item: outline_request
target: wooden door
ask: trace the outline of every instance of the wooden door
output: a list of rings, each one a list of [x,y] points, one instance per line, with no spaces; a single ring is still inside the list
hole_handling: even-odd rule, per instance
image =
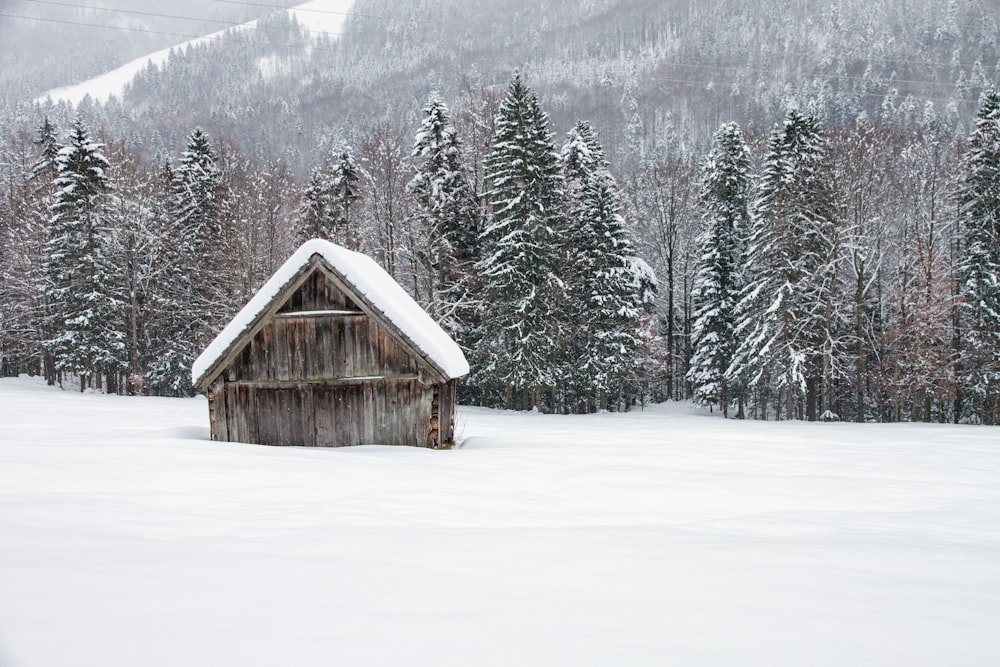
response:
[[[311,388],[305,385],[293,388],[269,389],[257,392],[256,398],[258,433],[258,442],[269,445],[292,446],[316,446],[313,403]]]
[[[370,419],[369,410],[366,405],[363,386],[359,384],[352,385],[322,385],[315,388],[313,394],[313,405],[315,417],[315,445],[320,446],[348,446],[365,444],[366,422]]]

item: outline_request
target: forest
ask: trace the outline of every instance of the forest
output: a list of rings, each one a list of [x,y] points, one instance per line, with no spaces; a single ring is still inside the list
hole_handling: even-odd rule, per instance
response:
[[[801,3],[502,2],[473,13],[445,0],[400,5],[360,0],[343,37],[313,43],[280,13],[253,33],[232,33],[216,44],[178,52],[167,66],[144,71],[120,100],[86,102],[78,108],[10,98],[1,116],[0,349],[4,374],[28,372],[122,393],[186,394],[190,361],[303,238],[324,236],[371,254],[459,339],[473,364],[465,402],[558,412],[628,409],[649,401],[693,399],[735,417],[1000,423],[1000,120],[996,95],[999,10],[982,2],[838,1],[820,11]],[[285,63],[263,74],[259,63]]]

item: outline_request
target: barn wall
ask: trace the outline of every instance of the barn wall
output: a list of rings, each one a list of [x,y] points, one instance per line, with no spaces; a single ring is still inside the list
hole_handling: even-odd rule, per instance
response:
[[[315,271],[236,355],[208,391],[213,439],[280,445],[317,446],[340,446],[370,443],[423,446],[449,445],[454,406],[454,383],[436,384],[425,377],[424,363],[410,354],[389,332],[365,314],[320,271]]]
[[[357,377],[415,375],[421,373],[422,365],[373,320],[362,313],[297,316],[290,314],[279,314],[266,323],[224,372],[226,382],[250,382],[307,381]]]
[[[279,309],[279,313],[311,311],[329,309],[360,310],[354,302],[322,271],[313,271],[300,288],[293,293]]]
[[[452,446],[456,435],[455,430],[455,416],[457,405],[457,381],[452,381],[440,385],[440,422],[441,446]]]
[[[427,427],[431,414],[431,392],[414,380],[393,382],[365,382],[350,384],[322,383],[293,384],[271,387],[242,383],[226,383],[226,403],[228,407],[226,429],[230,440],[278,445],[311,446],[344,446],[371,443],[418,446],[427,446]]]

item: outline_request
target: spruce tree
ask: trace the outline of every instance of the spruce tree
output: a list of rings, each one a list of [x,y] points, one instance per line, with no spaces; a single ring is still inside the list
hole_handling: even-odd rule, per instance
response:
[[[824,409],[828,409],[830,376],[836,344],[834,298],[837,276],[837,234],[835,201],[826,146],[816,119],[793,110],[771,134],[753,213],[753,223],[747,257],[749,280],[741,295],[736,333],[740,341],[728,374],[730,382],[746,382],[764,398],[772,392],[783,399],[785,418],[794,418],[801,399],[807,399],[807,410],[814,413],[819,385],[823,385]]]
[[[208,137],[200,128],[196,128],[191,134],[177,167],[173,172],[174,216],[185,238],[185,250],[197,257],[203,257],[208,251],[213,239],[218,238],[220,231],[220,203],[219,199],[221,179],[216,156]]]
[[[567,330],[566,339],[568,347],[563,356],[564,375],[578,402],[607,408],[609,395],[617,394],[621,399],[635,374],[637,351],[640,345],[637,328],[642,297],[635,252],[623,218],[617,184],[611,175],[599,138],[589,123],[579,122],[569,134],[560,156],[565,191],[566,231],[561,235],[563,263],[561,276],[566,285]]]
[[[322,167],[316,167],[311,172],[308,184],[303,192],[303,202],[300,208],[300,213],[302,221],[302,230],[308,238],[317,238],[329,240],[334,236],[336,215],[333,209],[331,187],[326,170]]]
[[[699,252],[693,292],[694,320],[691,339],[693,354],[687,378],[692,385],[694,401],[703,405],[719,405],[725,415],[732,396],[726,374],[736,348],[735,311],[742,284],[742,266],[745,237],[749,230],[750,182],[750,156],[739,127],[734,122],[723,125],[715,135],[712,150],[702,168],[702,183],[700,201],[703,213],[703,230],[698,240]]]
[[[962,260],[959,266],[959,308],[961,328],[961,340],[959,354],[959,372],[964,401],[962,418],[1000,424],[1000,92],[990,90],[983,94],[973,130],[969,140],[970,148],[965,158],[958,193],[963,251]]]
[[[102,389],[103,379],[117,378],[127,365],[123,333],[115,328],[117,310],[121,308],[111,288],[115,281],[111,277],[114,267],[110,266],[106,256],[107,232],[105,219],[108,202],[107,170],[109,163],[101,151],[102,146],[92,141],[81,120],[77,118],[73,123],[67,145],[60,149],[56,157],[57,176],[54,183],[56,194],[52,209],[49,240],[46,247],[46,298],[49,309],[49,339],[47,345],[57,372],[77,376],[82,390],[92,384]]]
[[[352,250],[357,250],[360,245],[360,237],[352,214],[354,205],[361,197],[359,182],[360,178],[358,167],[350,147],[345,144],[338,153],[329,178],[328,192],[335,232],[332,240]]]
[[[473,319],[471,308],[475,263],[478,259],[478,238],[480,223],[479,206],[465,170],[460,142],[450,119],[448,107],[437,94],[433,94],[424,109],[424,119],[415,139],[411,156],[417,163],[416,173],[406,187],[417,203],[416,227],[426,246],[421,252],[429,277],[430,313],[465,346]]]
[[[563,285],[558,275],[559,261],[559,231],[562,225],[562,183],[547,116],[541,109],[536,96],[516,73],[499,110],[491,151],[485,160],[486,199],[489,217],[481,236],[482,258],[478,264],[485,300],[478,346],[480,355],[474,381],[504,393],[506,405],[513,406],[516,393],[534,408],[541,408],[543,391],[555,388],[560,381],[558,358],[565,327]]]
[[[33,198],[32,226],[39,232],[32,235],[36,241],[33,245],[38,252],[39,261],[38,266],[43,266],[45,245],[49,237],[49,229],[54,192],[52,187],[58,173],[57,160],[61,146],[58,141],[56,128],[46,115],[33,143],[40,154],[31,171]],[[53,320],[46,294],[45,272],[35,276],[36,282],[34,286],[41,298],[36,311],[36,317],[41,340],[48,341],[54,336],[51,327]],[[49,346],[42,344],[42,370],[47,383],[52,386],[57,381],[57,373]]]
[[[57,168],[57,159],[60,148],[56,135],[56,129],[46,116],[38,131],[38,136],[34,142],[40,152],[40,158],[33,170],[33,177],[43,174],[54,174]]]
[[[191,134],[176,168],[164,167],[163,178],[169,178],[167,207],[170,213],[166,233],[170,240],[167,260],[177,272],[169,287],[159,295],[163,326],[153,347],[155,359],[147,373],[147,384],[152,392],[171,395],[187,395],[191,393],[190,367],[215,327],[220,312],[226,310],[216,289],[215,272],[221,269],[220,252],[222,241],[222,178],[209,137],[197,127]]]

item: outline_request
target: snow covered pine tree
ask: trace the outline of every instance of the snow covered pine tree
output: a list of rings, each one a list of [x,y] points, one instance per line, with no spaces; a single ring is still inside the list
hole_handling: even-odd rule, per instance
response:
[[[558,277],[563,197],[559,166],[546,114],[540,109],[536,95],[528,89],[519,73],[515,73],[499,111],[491,150],[485,161],[486,197],[488,219],[481,236],[482,258],[478,264],[485,299],[473,381],[484,388],[498,393],[507,407],[528,406],[542,410],[544,392],[554,390],[560,379],[559,360],[565,326],[563,281]]]
[[[958,193],[960,212],[961,234],[964,250],[959,268],[959,306],[961,329],[959,372],[963,396],[962,418],[969,421],[980,421],[990,424],[1000,423],[1000,93],[989,89],[982,96],[974,128],[970,137],[970,149],[965,158]]]
[[[81,391],[90,386],[103,390],[105,379],[113,385],[128,365],[123,333],[113,328],[120,305],[111,288],[116,282],[113,277],[114,269],[106,259],[105,245],[106,241],[105,215],[108,202],[107,170],[109,163],[101,151],[102,146],[92,141],[82,121],[78,117],[72,124],[68,144],[61,148],[56,157],[57,176],[54,182],[56,192],[46,252],[46,298],[49,310],[49,331],[52,337],[47,343],[56,371],[78,377]],[[117,391],[117,386],[108,386],[108,391]]]
[[[339,152],[329,178],[329,194],[335,232],[334,241],[352,250],[359,249],[360,237],[352,216],[352,207],[361,197],[358,168],[350,147],[344,144]]]
[[[407,186],[407,190],[418,203],[416,228],[425,248],[423,260],[428,277],[429,313],[468,352],[470,328],[474,323],[473,300],[473,281],[478,253],[481,214],[475,194],[468,180],[459,139],[449,117],[449,110],[440,96],[433,93],[423,111],[424,119],[415,138],[411,156],[416,162],[416,173]]]
[[[160,294],[157,308],[166,316],[161,318],[163,324],[153,345],[154,359],[147,374],[148,387],[154,392],[172,395],[187,395],[191,393],[190,366],[202,348],[202,337],[211,330],[219,310],[211,276],[218,268],[215,261],[221,236],[221,176],[209,138],[199,127],[191,133],[176,170],[165,169],[165,173],[170,179],[169,262],[177,269],[169,287]]]
[[[766,414],[766,400],[772,394],[784,399],[784,418],[816,417],[817,389],[822,384],[822,409],[829,410],[831,368],[836,341],[832,295],[838,278],[836,207],[826,146],[816,119],[793,110],[771,134],[753,214],[753,224],[747,257],[749,279],[738,306],[736,333],[740,342],[728,373],[730,382],[745,382],[757,392],[762,414]]]
[[[304,201],[300,209],[303,229],[308,237],[329,240],[354,250],[358,249],[360,241],[353,217],[353,206],[361,197],[359,182],[360,176],[355,158],[351,149],[347,144],[343,144],[333,158],[314,168],[311,173],[309,182],[303,193]]]
[[[728,415],[728,406],[733,397],[728,384],[726,374],[736,348],[735,311],[743,281],[743,254],[750,223],[750,155],[738,125],[734,123],[723,124],[715,135],[712,149],[702,168],[702,183],[700,201],[703,213],[703,230],[698,240],[699,252],[693,289],[694,321],[691,333],[693,354],[687,378],[692,384],[694,401],[702,405],[719,405],[724,415]],[[743,416],[742,392],[738,391],[739,417]]]
[[[317,238],[325,240],[333,240],[336,215],[333,209],[331,189],[327,172],[323,166],[317,166],[312,171],[307,185],[303,192],[303,202],[299,210],[302,230],[307,238]]]
[[[563,375],[568,385],[570,403],[576,403],[575,412],[609,408],[609,396],[619,410],[625,403],[628,385],[634,381],[637,351],[640,346],[638,323],[642,301],[640,267],[622,215],[617,183],[610,173],[607,161],[597,134],[588,122],[579,122],[570,132],[561,152],[560,161],[565,191],[566,229],[561,236],[563,263],[561,275],[566,285],[567,311],[567,348],[563,355]]]

